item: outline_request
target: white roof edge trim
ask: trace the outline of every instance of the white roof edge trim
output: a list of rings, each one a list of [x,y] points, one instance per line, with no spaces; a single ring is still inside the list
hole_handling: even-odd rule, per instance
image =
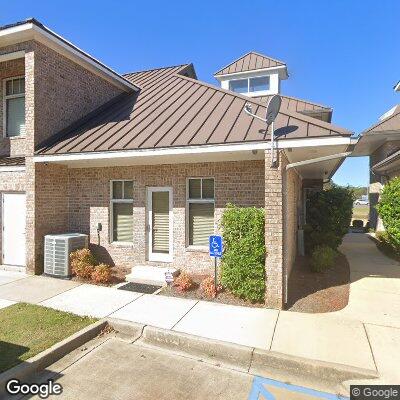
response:
[[[10,53],[7,53],[0,55],[0,62],[4,62],[21,58],[24,58],[25,56],[25,51],[23,50],[14,52]]]
[[[6,172],[25,172],[26,169],[25,166],[0,166],[0,171],[1,173]]]
[[[42,36],[58,45],[98,70],[105,74],[124,87],[136,91],[140,89],[125,79],[116,72],[97,59],[81,49],[63,37],[53,31],[46,26],[46,28],[49,32],[36,25],[31,22],[27,22],[26,24],[8,28],[0,31],[0,40],[2,36],[11,35],[20,32],[32,30],[33,32]]]
[[[113,151],[90,153],[63,154],[57,155],[34,155],[34,163],[70,161],[88,160],[115,159],[137,157],[150,157],[176,155],[199,154],[221,153],[245,151],[260,150],[265,150],[270,148],[270,141],[245,144],[217,145],[207,145],[187,147],[156,149]],[[335,137],[332,138],[298,139],[279,141],[278,139],[277,146],[278,149],[305,147],[342,145],[349,145],[351,142],[350,137]]]
[[[1,30],[0,31],[0,38],[3,36],[14,34],[20,32],[21,32],[32,29],[33,25],[33,23],[31,22],[25,22],[27,23],[15,26],[14,26]]]
[[[278,69],[287,69],[287,67],[286,65],[282,65],[280,66],[271,67],[265,68],[255,69],[251,70],[238,72],[228,73],[216,75],[213,76],[217,79],[224,78],[230,76],[240,75],[251,74],[261,72],[267,72]]]

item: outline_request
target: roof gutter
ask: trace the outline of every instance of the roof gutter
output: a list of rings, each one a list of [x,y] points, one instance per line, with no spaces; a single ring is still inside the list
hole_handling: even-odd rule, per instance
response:
[[[286,167],[286,171],[290,170],[289,169],[305,165],[307,165],[322,162],[340,158],[344,158],[349,156],[353,153],[351,152],[346,152],[342,153],[339,153],[327,156],[320,157],[306,160],[298,162],[288,164]]]
[[[196,154],[217,153],[242,151],[265,150],[271,146],[268,142],[261,142],[223,144],[207,145],[199,145],[154,149],[155,148],[145,149],[108,151],[54,154],[43,154],[37,153],[34,157],[34,162],[64,162],[71,161],[108,159],[139,158],[162,156],[175,156],[183,154]],[[286,139],[277,142],[277,149],[323,146],[349,144],[350,138],[337,137],[335,138],[329,137],[327,138],[320,138]]]

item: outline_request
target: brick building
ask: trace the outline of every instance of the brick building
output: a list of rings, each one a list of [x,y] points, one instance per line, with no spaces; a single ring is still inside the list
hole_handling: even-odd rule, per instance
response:
[[[43,270],[44,234],[77,232],[89,234],[92,249],[101,260],[122,268],[140,265],[168,265],[197,271],[209,269],[212,264],[207,252],[207,236],[219,231],[219,221],[227,202],[242,206],[266,207],[266,304],[281,309],[285,299],[285,285],[298,250],[299,234],[305,221],[304,202],[307,191],[322,187],[322,182],[329,179],[340,165],[351,143],[351,132],[331,124],[332,108],[282,95],[282,106],[274,124],[276,140],[274,150],[270,147],[271,127],[243,112],[247,102],[256,116],[265,117],[267,101],[275,94],[280,94],[281,81],[288,78],[287,65],[282,62],[251,51],[214,74],[221,87],[198,81],[193,65],[187,64],[120,75],[33,19],[0,28],[0,116],[4,122],[0,127],[0,153],[1,237],[1,264],[25,267],[29,273],[41,274]]]
[[[375,207],[379,201],[380,195],[386,182],[395,177],[400,176],[400,105],[396,105],[381,116],[377,122],[363,132],[353,152],[353,156],[369,156],[370,177],[369,194],[369,221],[372,228],[378,231],[384,230],[384,227],[379,217]],[[400,83],[397,83],[394,88],[395,92],[400,92]]]

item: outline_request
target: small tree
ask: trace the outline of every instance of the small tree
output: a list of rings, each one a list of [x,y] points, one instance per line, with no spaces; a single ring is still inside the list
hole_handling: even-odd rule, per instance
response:
[[[254,302],[262,302],[264,298],[265,286],[265,256],[264,209],[252,207],[237,207],[228,203],[222,217],[221,226],[223,231],[224,245],[224,251],[221,266],[221,280],[222,284],[236,295]]]
[[[395,248],[400,248],[400,176],[390,181],[385,185],[381,194],[380,200],[376,207],[379,214],[382,219],[385,228],[390,242]]]
[[[306,251],[310,254],[315,247],[325,245],[335,250],[338,248],[342,241],[343,237],[347,232],[351,222],[354,197],[352,190],[348,188],[333,185],[328,189],[311,194],[307,201],[307,223],[305,227],[305,239]]]

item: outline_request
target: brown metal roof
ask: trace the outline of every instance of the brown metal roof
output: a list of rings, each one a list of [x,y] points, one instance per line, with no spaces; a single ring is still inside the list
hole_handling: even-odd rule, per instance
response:
[[[257,100],[222,89],[190,77],[192,68],[191,64],[126,74],[126,78],[142,88],[139,94],[128,94],[120,96],[53,137],[52,140],[39,146],[36,154],[55,154],[163,148],[182,146],[237,143],[248,142],[260,142],[268,138],[264,123],[245,114],[242,109],[246,103],[251,103],[256,114],[265,117],[265,105]],[[281,139],[329,136],[350,136],[352,132],[284,108],[279,114],[275,124],[276,134],[280,135]]]
[[[25,158],[23,157],[0,157],[0,166],[24,166],[25,164]]]
[[[280,95],[282,99],[281,109],[292,110],[303,114],[312,116],[316,118],[324,120],[327,122],[331,122],[332,112],[333,112],[332,108],[309,101],[296,98],[290,96]],[[266,96],[257,96],[256,98],[262,102],[267,104],[269,100],[273,95],[268,95]]]
[[[234,73],[249,71],[258,69],[269,68],[280,66],[284,66],[287,65],[283,62],[261,54],[252,51],[242,56],[221,69],[214,74],[214,76],[217,76]]]
[[[332,111],[332,108],[309,101],[296,98],[290,96],[280,95],[282,99],[281,109],[285,109],[294,111],[298,112],[309,111]],[[267,103],[273,95],[269,95],[265,96],[257,96],[256,98],[262,101]]]
[[[400,105],[397,105],[393,110],[392,114],[386,118],[373,125],[362,133],[373,132],[396,131],[400,131]]]

